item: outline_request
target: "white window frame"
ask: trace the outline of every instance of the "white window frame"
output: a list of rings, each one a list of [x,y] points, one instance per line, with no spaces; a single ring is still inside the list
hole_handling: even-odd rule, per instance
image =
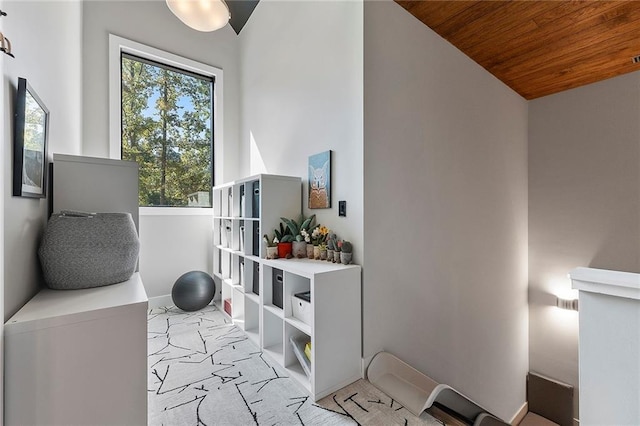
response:
[[[144,58],[206,76],[214,78],[213,103],[214,112],[213,117],[213,156],[214,184],[221,182],[222,175],[223,141],[223,70],[218,68],[151,47],[113,34],[109,34],[109,156],[113,159],[121,159],[121,113],[122,109],[121,90],[121,52],[129,53]],[[157,207],[139,207],[140,215],[212,215],[213,208]]]

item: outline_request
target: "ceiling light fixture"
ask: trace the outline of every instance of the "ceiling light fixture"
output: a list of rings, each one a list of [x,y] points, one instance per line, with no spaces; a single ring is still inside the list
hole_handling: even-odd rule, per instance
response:
[[[214,31],[223,27],[227,24],[230,18],[230,13],[227,5],[224,0],[166,0],[167,5],[174,15],[178,17],[184,24],[198,31],[207,32]]]

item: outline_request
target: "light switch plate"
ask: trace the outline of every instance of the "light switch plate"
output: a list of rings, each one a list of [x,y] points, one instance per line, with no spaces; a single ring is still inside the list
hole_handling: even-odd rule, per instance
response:
[[[338,215],[342,217],[346,217],[346,201],[339,201],[338,204]]]

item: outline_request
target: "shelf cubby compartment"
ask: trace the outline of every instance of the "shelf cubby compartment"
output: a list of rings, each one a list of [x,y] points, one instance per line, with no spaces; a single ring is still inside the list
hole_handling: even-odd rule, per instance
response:
[[[223,215],[227,217],[233,217],[233,186],[229,186],[222,192],[223,202]]]
[[[245,246],[246,224],[244,220],[240,220],[238,221],[237,222],[237,250],[242,253],[244,254],[245,252]]]
[[[216,218],[214,219],[213,234],[213,245],[216,246],[221,246],[222,244],[222,223],[223,223],[222,219]]]
[[[293,302],[292,298],[295,294],[305,292],[311,291],[311,282],[309,278],[293,273],[286,271],[284,273],[283,305],[285,318],[291,319],[294,322],[304,323],[296,318],[293,317]],[[311,324],[306,324],[310,328]]]
[[[244,289],[244,283],[246,279],[245,274],[245,261],[244,257],[236,253],[231,253],[231,281],[234,286],[239,286]]]
[[[282,271],[275,268],[263,264],[261,267],[262,269],[262,284],[261,293],[264,308],[267,309],[283,318],[284,316],[282,308],[274,304],[274,273],[275,272]],[[284,296],[284,289],[283,294]]]
[[[232,317],[234,324],[238,325],[241,329],[245,330],[245,302],[244,293],[241,287],[233,284],[232,289]]]
[[[225,301],[231,304],[232,309],[231,310],[233,315],[233,287],[231,284],[229,279],[222,279],[220,286],[220,303],[219,307],[222,312],[226,312],[225,307]]]
[[[256,219],[261,217],[260,212],[261,190],[260,179],[255,179],[244,182],[245,192],[245,199],[243,217],[250,218],[256,218]]]
[[[247,293],[245,293],[244,309],[245,331],[248,336],[256,345],[260,345],[259,335],[260,327],[260,323],[259,319],[260,309],[258,296]]]
[[[259,296],[260,290],[259,286],[260,282],[259,272],[260,274],[260,263],[254,258],[245,258],[244,263],[244,285],[245,293],[254,296],[259,302]]]
[[[214,189],[212,192],[212,201],[213,215],[217,217],[221,216],[222,212],[221,195],[222,191],[219,189]]]
[[[231,253],[227,251],[223,250],[219,250],[220,256],[220,267],[219,271],[221,279],[231,279]]]
[[[263,351],[277,362],[282,365],[284,364],[283,345],[283,319],[271,310],[265,309],[263,312],[263,319],[262,323],[263,327],[262,334],[262,343]]]
[[[221,266],[221,250],[216,246],[214,246],[213,253],[213,273],[215,277],[220,278],[222,277]]]
[[[285,338],[284,365],[289,374],[293,376],[307,391],[311,393],[313,388],[312,384],[313,370],[313,343],[311,335],[303,332],[289,323],[285,323],[284,338]],[[304,352],[304,346],[306,342],[311,342],[312,353],[311,360],[307,362]],[[297,355],[293,345],[298,345],[298,353]],[[304,362],[306,365],[302,366]]]
[[[223,248],[232,248],[232,221],[229,219],[222,219],[220,230],[220,246]]]

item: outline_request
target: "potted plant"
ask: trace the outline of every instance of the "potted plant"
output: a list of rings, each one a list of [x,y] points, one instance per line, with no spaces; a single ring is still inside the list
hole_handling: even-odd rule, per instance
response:
[[[324,244],[325,255],[326,257],[326,246],[324,243],[327,235],[330,231],[325,226],[317,225],[313,230],[311,235],[311,239],[313,247],[313,258],[320,260],[320,246]]]
[[[301,230],[301,234],[303,237],[306,244],[306,257],[310,259],[314,259],[314,247],[312,243],[312,239],[311,236],[308,231],[304,230]]]
[[[333,262],[334,256],[334,251],[336,247],[336,235],[332,233],[327,235],[327,261]]]
[[[277,245],[278,258],[290,258],[292,251],[292,245],[293,237],[290,233],[289,229],[284,227],[282,223],[279,223],[279,229],[274,229],[275,238],[277,238],[279,242],[278,241]]]
[[[341,263],[346,265],[347,264],[351,263],[352,259],[352,243],[348,241],[343,241],[341,245],[341,250],[340,257]]]
[[[292,255],[297,258],[303,258],[307,256],[305,236],[302,233],[304,230],[308,237],[308,231],[315,220],[315,214],[306,219],[302,214],[297,222],[294,219],[280,218],[285,223],[293,238]]]
[[[267,245],[266,252],[266,258],[269,259],[274,259],[278,258],[278,248],[277,246],[279,242],[278,238],[274,236],[275,237],[271,240],[267,234],[266,233],[263,237],[263,239]]]
[[[326,260],[327,258],[327,245],[324,243],[320,243],[318,246],[319,255],[318,259],[321,260]]]
[[[341,263],[341,257],[340,259],[342,241],[340,240],[336,240],[335,243],[334,257],[333,262],[336,263]]]

